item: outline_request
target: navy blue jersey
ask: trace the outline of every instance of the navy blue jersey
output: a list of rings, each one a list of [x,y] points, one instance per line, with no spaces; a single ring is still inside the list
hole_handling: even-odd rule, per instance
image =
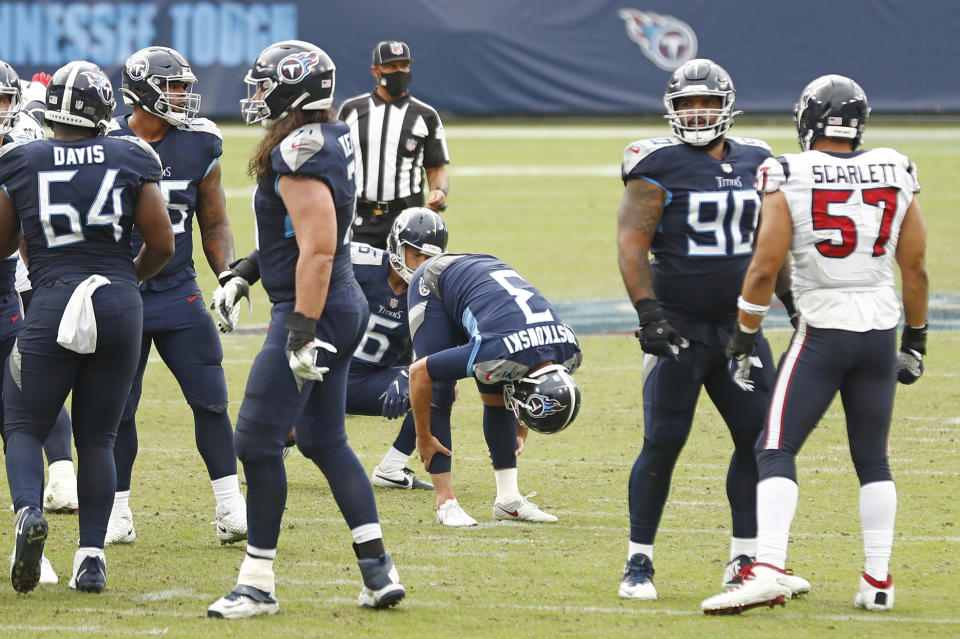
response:
[[[351,374],[358,367],[380,369],[406,364],[411,345],[407,316],[407,293],[396,294],[388,282],[388,276],[392,269],[386,252],[361,243],[352,243],[351,256],[355,276],[362,289],[369,306],[370,315],[363,341],[354,353],[351,365]]]
[[[755,175],[760,164],[773,153],[763,141],[733,137],[725,138],[723,158],[719,160],[700,150],[672,137],[636,141],[625,148],[622,169],[623,180],[646,179],[667,191],[662,218],[651,244],[653,278],[656,297],[668,317],[703,323],[722,324],[734,321],[737,311],[736,303],[745,273],[752,256],[754,235],[759,215],[760,199],[754,188]],[[699,339],[696,335],[683,334],[690,339]]]
[[[270,151],[271,167],[258,181],[254,201],[257,225],[260,270],[262,283],[271,301],[275,303],[295,300],[295,272],[299,254],[292,223],[277,189],[279,178],[285,175],[316,179],[326,184],[331,190],[336,210],[338,247],[334,259],[330,288],[355,282],[350,257],[351,228],[355,211],[354,153],[348,126],[340,122],[306,125],[295,130]]]
[[[196,277],[192,256],[193,244],[192,235],[194,214],[196,209],[199,184],[206,176],[222,154],[222,137],[218,127],[210,120],[198,118],[190,124],[170,128],[161,141],[149,144],[161,158],[163,174],[159,184],[167,204],[175,236],[175,253],[159,273],[142,284],[142,290],[162,291],[176,287],[183,282]],[[128,125],[129,116],[113,120],[108,135],[135,135]],[[134,232],[132,242],[134,254],[140,250],[142,239]]]
[[[158,182],[161,176],[160,162],[156,153],[138,139],[128,137],[108,138],[98,137],[73,141],[41,140],[0,148],[0,184],[12,201],[21,223],[30,267],[29,277],[33,288],[52,285],[56,280],[70,281],[84,279],[93,274],[103,274],[114,280],[137,284],[131,253],[130,239],[135,205],[143,182]]]
[[[17,255],[15,254],[4,260],[0,261],[0,296],[15,292],[15,288],[17,261]]]

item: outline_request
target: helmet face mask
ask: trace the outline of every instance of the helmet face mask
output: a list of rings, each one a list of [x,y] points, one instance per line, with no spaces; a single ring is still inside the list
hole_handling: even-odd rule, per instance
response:
[[[136,52],[127,59],[121,71],[122,82],[121,87],[124,103],[130,106],[138,106],[176,126],[189,124],[198,116],[202,95],[192,92],[197,79],[185,58],[175,50],[167,47],[151,46]]]
[[[6,110],[0,110],[0,136],[4,135],[15,128],[16,124],[16,120],[21,108],[22,99],[22,95],[19,78],[14,69],[8,64],[4,62],[0,62],[0,95],[6,95],[9,101]]]
[[[386,242],[388,255],[391,267],[408,284],[416,269],[409,266],[407,262],[407,247],[429,257],[439,255],[445,252],[448,238],[448,233],[442,218],[432,210],[424,207],[414,207],[403,210],[393,223]]]
[[[54,73],[47,88],[45,104],[46,108],[44,116],[46,121],[79,127],[95,129],[97,135],[104,135],[109,124],[116,104],[111,83],[101,68],[93,63],[85,61],[73,61],[63,66]]]
[[[544,434],[549,434],[561,431],[574,421],[580,409],[580,391],[575,381],[562,365],[547,365],[517,382],[504,384],[504,405],[514,412],[520,422],[534,431]]]
[[[667,112],[664,117],[668,120],[675,135],[685,142],[694,146],[706,146],[727,132],[733,124],[733,118],[742,112],[733,110],[736,94],[732,80],[723,68],[708,59],[694,59],[685,63],[672,73],[664,98],[664,104]],[[715,96],[721,99],[719,108],[677,109],[680,98],[693,96]]]
[[[816,78],[805,87],[794,110],[799,143],[803,151],[810,150],[812,143],[819,137],[836,138],[850,140],[854,150],[860,146],[867,119],[871,110],[864,91],[856,82],[847,77],[839,75],[827,75]]]
[[[261,52],[243,80],[247,86],[247,98],[240,100],[241,112],[246,125],[260,122],[267,128],[296,108],[304,111],[328,109],[332,107],[335,85],[335,65],[328,55],[320,48],[312,44],[297,40],[289,40],[270,45]]]

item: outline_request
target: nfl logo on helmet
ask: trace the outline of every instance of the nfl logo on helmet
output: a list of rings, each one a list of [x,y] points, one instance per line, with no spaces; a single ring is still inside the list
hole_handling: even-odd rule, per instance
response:
[[[306,51],[291,54],[282,59],[277,67],[281,81],[288,84],[292,84],[299,83],[308,73],[312,68],[318,64],[320,57],[318,52],[314,51]]]
[[[697,36],[689,25],[675,17],[651,12],[643,12],[633,9],[621,9],[618,14],[625,22],[627,35],[638,45],[645,56],[661,69],[672,71],[695,57],[697,50]]]

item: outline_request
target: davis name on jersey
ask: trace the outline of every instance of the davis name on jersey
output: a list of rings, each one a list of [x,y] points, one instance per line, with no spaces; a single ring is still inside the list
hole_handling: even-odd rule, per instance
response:
[[[671,319],[722,324],[732,322],[736,316],[736,302],[751,255],[761,202],[754,186],[757,169],[772,153],[769,146],[760,140],[736,137],[725,137],[723,158],[719,160],[673,136],[636,141],[627,146],[623,154],[622,177],[625,183],[635,179],[645,180],[662,188],[665,193],[662,218],[651,243],[650,251],[655,293],[660,305]],[[695,328],[680,329],[685,338],[711,342],[717,337],[706,334],[698,335]]]
[[[351,244],[351,258],[355,276],[367,300],[370,312],[367,328],[363,339],[353,355],[352,372],[356,366],[368,366],[379,369],[407,364],[411,343],[407,319],[407,293],[396,294],[389,284],[388,276],[392,269],[386,252],[366,244],[356,242]]]
[[[198,117],[191,124],[171,127],[159,142],[146,143],[160,156],[163,172],[159,185],[166,202],[175,234],[175,253],[159,274],[142,284],[142,290],[162,291],[174,288],[183,282],[197,277],[192,258],[193,244],[192,236],[194,215],[196,210],[199,185],[222,155],[222,136],[218,127],[210,120]],[[112,120],[107,135],[137,137],[129,125],[128,116]],[[135,231],[131,242],[135,253],[141,249],[142,240]]]
[[[814,327],[840,329],[860,332],[873,329],[883,330],[896,326],[900,318],[899,302],[895,291],[894,260],[901,226],[907,210],[920,188],[916,168],[907,157],[888,147],[847,153],[830,153],[814,151],[785,155],[765,161],[758,171],[757,183],[766,194],[781,190],[789,204],[793,227],[793,289],[797,305],[805,321]]]

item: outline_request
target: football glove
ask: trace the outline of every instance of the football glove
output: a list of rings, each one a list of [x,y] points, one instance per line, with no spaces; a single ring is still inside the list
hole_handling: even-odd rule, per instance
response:
[[[784,307],[789,317],[790,322],[796,331],[799,326],[800,314],[795,304],[792,291],[788,290],[779,298]]]
[[[738,321],[725,349],[725,355],[729,360],[727,366],[730,377],[737,386],[745,391],[751,392],[755,390],[755,382],[750,379],[751,368],[755,365],[761,367],[759,359],[753,356],[756,338],[759,332],[748,333],[742,330]]]
[[[395,419],[405,414],[409,409],[409,374],[408,369],[404,368],[390,384],[385,391],[379,398],[383,400],[382,409],[382,416],[388,419]]]
[[[915,383],[923,374],[924,370],[922,359],[926,352],[927,332],[927,324],[917,329],[906,325],[903,330],[900,350],[898,354],[898,381],[903,384],[908,385]]]
[[[296,312],[288,314],[285,325],[289,332],[285,347],[285,351],[289,365],[294,374],[298,389],[302,391],[303,383],[308,380],[322,381],[324,376],[329,370],[329,366],[323,365],[328,362],[330,354],[337,354],[337,348],[331,344],[315,337],[315,333],[317,320]]]
[[[249,296],[250,286],[247,280],[242,277],[233,275],[231,271],[226,271],[220,274],[220,286],[214,291],[210,308],[215,311],[217,319],[217,325],[221,333],[229,333],[233,331],[239,319],[240,307],[239,301],[243,298],[247,298],[248,308],[253,308]]]
[[[656,300],[649,298],[645,298],[638,301],[635,306],[638,315],[639,327],[635,332],[635,336],[640,342],[641,347],[644,352],[660,357],[668,357],[678,362],[679,347],[687,347],[687,342],[665,319]]]

